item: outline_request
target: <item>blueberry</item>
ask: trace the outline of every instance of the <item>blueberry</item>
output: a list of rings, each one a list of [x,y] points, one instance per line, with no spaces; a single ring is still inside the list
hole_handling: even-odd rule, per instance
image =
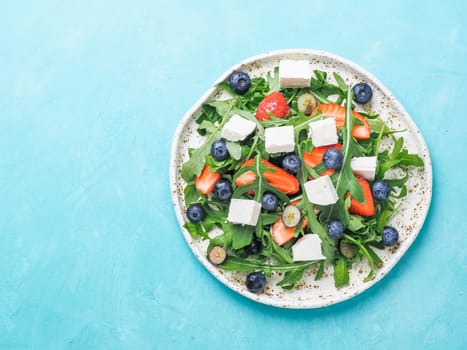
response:
[[[227,149],[226,143],[222,140],[217,140],[212,143],[211,148],[211,154],[214,159],[218,161],[222,161],[228,158],[229,157],[229,153]]]
[[[382,241],[383,245],[388,246],[394,246],[398,240],[399,238],[399,234],[397,230],[394,227],[390,226],[386,226],[383,230],[382,237]]]
[[[261,249],[261,243],[259,240],[255,239],[250,243],[251,244],[244,248],[246,254],[249,255],[254,255],[258,254]]]
[[[285,156],[282,161],[282,168],[288,172],[294,174],[298,173],[300,169],[301,165],[301,161],[299,157],[297,155],[293,154],[288,154],[290,155]]]
[[[214,187],[213,192],[214,196],[218,199],[223,201],[226,200],[230,199],[232,195],[232,187],[231,182],[225,179],[219,179],[221,180],[217,181]]]
[[[341,151],[335,148],[330,148],[325,152],[323,156],[323,160],[325,165],[328,169],[340,169],[342,166],[344,157]]]
[[[241,95],[246,93],[249,89],[251,85],[251,81],[249,75],[246,73],[239,71],[235,71],[230,75],[229,80],[229,84],[232,90],[236,93]]]
[[[386,182],[382,181],[377,181],[373,183],[372,188],[372,192],[374,199],[381,201],[387,200],[391,192],[391,188],[390,187]]]
[[[353,87],[354,99],[357,103],[364,104],[371,100],[373,94],[371,88],[368,84],[364,83],[358,83]]]
[[[193,204],[188,207],[186,212],[188,220],[193,223],[197,223],[202,221],[203,220],[205,216],[205,212],[202,206],[198,204]]]
[[[247,275],[246,280],[246,286],[248,290],[249,291],[253,293],[261,293],[263,292],[267,282],[265,275],[261,272],[252,272]]]
[[[337,239],[341,238],[344,232],[344,227],[342,223],[338,220],[330,220],[326,225],[326,230],[328,234],[331,238]]]
[[[263,209],[267,211],[272,211],[270,212],[276,211],[276,210],[278,206],[278,200],[277,196],[271,193],[265,193],[262,198],[262,203],[261,201],[262,207]]]

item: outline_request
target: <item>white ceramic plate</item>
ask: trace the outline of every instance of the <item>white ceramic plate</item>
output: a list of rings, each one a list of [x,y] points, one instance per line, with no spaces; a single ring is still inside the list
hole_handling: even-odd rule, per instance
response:
[[[358,82],[367,82],[372,86],[374,94],[369,106],[374,112],[378,113],[393,129],[404,130],[405,145],[411,153],[418,153],[423,159],[426,166],[422,169],[417,169],[410,172],[410,179],[407,184],[409,194],[402,202],[402,209],[390,223],[400,231],[400,244],[390,249],[376,251],[384,262],[383,267],[377,270],[375,278],[368,283],[362,282],[370,270],[366,261],[354,265],[350,273],[350,284],[339,289],[335,289],[332,274],[332,267],[328,266],[323,278],[314,282],[314,270],[311,269],[293,291],[285,291],[275,285],[280,278],[274,275],[269,280],[265,292],[258,295],[248,292],[244,284],[246,274],[224,271],[212,265],[206,258],[207,242],[192,238],[188,232],[182,227],[186,220],[184,213],[186,208],[183,197],[184,182],[180,174],[182,165],[188,158],[188,148],[200,146],[204,140],[196,133],[197,125],[194,120],[200,115],[202,104],[208,101],[227,98],[229,96],[215,87],[210,88],[183,117],[174,135],[171,154],[170,172],[171,190],[176,214],[184,236],[197,259],[219,280],[233,290],[253,300],[278,307],[297,308],[317,308],[344,301],[361,293],[379,281],[391,270],[412,244],[421,229],[430,205],[432,189],[432,170],[429,152],[420,132],[404,108],[380,81],[357,65],[341,57],[322,51],[299,49],[277,51],[249,58],[228,70],[219,78],[218,82],[223,81],[235,70],[247,71],[252,77],[265,76],[267,72],[272,72],[281,59],[305,59],[310,61],[314,69],[328,71],[328,80],[334,71],[338,72],[351,87]]]

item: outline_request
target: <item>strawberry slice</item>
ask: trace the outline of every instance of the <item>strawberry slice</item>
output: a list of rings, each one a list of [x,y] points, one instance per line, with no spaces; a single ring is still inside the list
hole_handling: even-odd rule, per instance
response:
[[[331,103],[321,104],[317,105],[313,111],[313,113],[320,110],[324,116],[330,117],[335,119],[337,128],[340,129],[344,126],[345,120],[345,107],[337,104]],[[369,139],[370,137],[371,129],[368,122],[365,117],[358,113],[354,111],[352,111],[353,116],[361,121],[364,125],[354,125],[352,130],[352,134],[355,139],[360,140]]]
[[[200,175],[196,178],[195,183],[195,187],[203,194],[207,194],[211,192],[213,190],[216,183],[218,181],[221,179],[221,175],[217,172],[210,172],[211,166],[207,165],[205,165]]]
[[[324,154],[328,149],[333,148],[340,150],[342,149],[342,145],[340,144],[333,144],[335,145],[330,145],[318,147],[314,147],[311,152],[304,152],[303,157],[303,159],[306,165],[310,168],[312,168],[316,166],[322,162]],[[328,169],[323,172],[319,175],[323,176],[327,175],[331,175],[335,173],[335,169]]]
[[[312,168],[316,166],[322,162],[324,154],[328,149],[333,148],[340,150],[342,149],[342,145],[340,144],[333,144],[335,145],[330,145],[318,147],[314,147],[311,152],[304,152],[303,157],[305,163],[308,167]]]
[[[284,245],[292,239],[293,239],[296,228],[295,227],[287,228],[280,217],[274,224],[271,231],[274,242],[280,246]],[[302,229],[305,229],[307,226],[307,218],[305,217],[302,223]],[[296,205],[300,201],[298,200],[291,203],[291,205]]]
[[[256,118],[260,121],[265,120],[263,119],[269,120],[271,119],[269,113],[270,113],[277,117],[282,119],[286,117],[289,111],[289,107],[285,98],[280,92],[273,92],[265,97],[260,103],[257,108],[256,113]]]
[[[296,194],[299,190],[299,183],[296,177],[288,173],[284,170],[276,166],[268,161],[263,159],[262,162],[264,165],[275,170],[276,171],[272,171],[266,170],[264,173],[264,177],[269,184],[274,187],[278,190],[286,194]],[[256,179],[256,175],[253,171],[249,170],[244,173],[236,179],[236,186],[239,187],[245,185],[251,184]],[[243,163],[241,167],[250,166],[254,165],[254,159],[249,159]]]
[[[350,213],[359,215],[367,217],[372,216],[375,214],[374,202],[370,186],[368,181],[358,176],[356,177],[362,188],[365,201],[363,203],[358,201],[354,198],[351,199],[351,203],[349,209]],[[351,194],[347,193],[344,198],[346,198]]]

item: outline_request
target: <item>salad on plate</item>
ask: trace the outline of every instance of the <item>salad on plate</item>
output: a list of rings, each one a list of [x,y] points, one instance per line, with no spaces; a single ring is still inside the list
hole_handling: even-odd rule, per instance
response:
[[[217,86],[229,94],[230,98],[205,102],[196,121],[198,134],[204,139],[200,147],[188,149],[189,157],[180,170],[184,182],[185,228],[193,238],[207,241],[206,257],[218,269],[245,273],[245,289],[252,293],[262,293],[273,273],[280,276],[277,286],[285,290],[294,290],[307,271],[313,270],[315,281],[322,278],[327,265],[331,266],[335,287],[339,288],[349,284],[349,272],[356,262],[367,261],[369,274],[362,277],[365,282],[371,281],[383,262],[377,253],[384,249],[397,249],[400,229],[391,225],[391,220],[399,210],[401,201],[409,194],[405,183],[409,180],[409,168],[425,166],[422,158],[404,148],[404,138],[399,134],[404,130],[394,130],[368,107],[373,94],[371,85],[363,81],[350,87],[336,71],[331,76],[322,70],[314,69],[308,60],[284,60],[264,77],[253,77],[242,71],[235,71]]]

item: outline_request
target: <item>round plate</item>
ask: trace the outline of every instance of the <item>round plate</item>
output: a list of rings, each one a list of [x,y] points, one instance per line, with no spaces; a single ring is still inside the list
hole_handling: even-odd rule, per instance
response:
[[[375,250],[385,264],[377,272],[375,278],[369,282],[362,282],[370,270],[366,261],[354,264],[350,272],[350,284],[339,289],[335,289],[331,266],[327,266],[323,279],[315,281],[313,268],[306,273],[302,281],[291,291],[286,291],[274,285],[280,280],[280,276],[274,275],[269,279],[265,292],[258,295],[246,291],[244,282],[246,274],[224,271],[212,265],[206,258],[206,250],[208,242],[193,238],[182,226],[186,221],[183,191],[186,184],[180,176],[182,164],[188,159],[188,148],[200,146],[204,138],[198,135],[195,120],[200,114],[202,104],[208,101],[228,98],[227,94],[214,86],[207,91],[184,116],[175,133],[172,146],[170,169],[171,192],[176,214],[184,236],[197,259],[219,280],[233,290],[255,301],[279,307],[294,308],[317,308],[340,302],[356,296],[372,286],[384,277],[395,265],[405,253],[416,238],[423,224],[430,205],[432,189],[432,170],[429,152],[421,134],[409,115],[398,101],[380,81],[357,65],[341,57],[321,51],[298,49],[271,52],[249,58],[229,69],[219,78],[218,82],[224,81],[235,70],[247,71],[252,77],[265,76],[267,72],[272,72],[282,59],[305,59],[310,61],[313,68],[328,72],[328,79],[332,78],[332,72],[336,71],[342,76],[347,84],[351,86],[358,82],[367,82],[373,87],[373,97],[368,107],[374,112],[379,114],[390,127],[396,130],[406,130],[400,134],[405,138],[405,146],[410,152],[419,154],[425,162],[425,167],[409,171],[410,178],[407,183],[408,195],[401,202],[401,209],[391,222],[400,232],[400,241],[396,246],[386,250]]]

